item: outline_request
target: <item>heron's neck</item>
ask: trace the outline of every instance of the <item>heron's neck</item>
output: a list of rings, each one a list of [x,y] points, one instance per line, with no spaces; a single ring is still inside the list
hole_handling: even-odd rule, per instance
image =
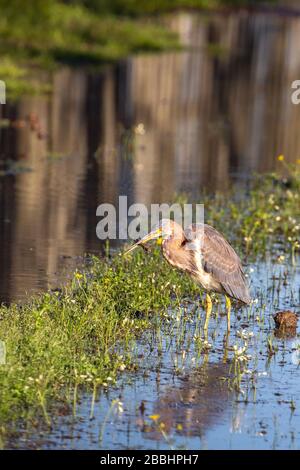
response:
[[[169,263],[180,268],[185,254],[183,253],[184,251],[182,248],[182,244],[184,243],[185,239],[183,235],[182,234],[182,238],[178,237],[172,236],[163,240],[162,247],[163,254]]]

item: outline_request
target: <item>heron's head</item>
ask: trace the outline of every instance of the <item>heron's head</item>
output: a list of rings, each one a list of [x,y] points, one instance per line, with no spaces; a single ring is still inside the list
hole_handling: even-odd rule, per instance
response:
[[[145,236],[129,248],[124,254],[126,254],[132,251],[140,245],[145,245],[152,240],[160,238],[165,239],[165,238],[174,237],[177,233],[179,238],[181,238],[182,230],[180,226],[173,221],[169,219],[162,219],[159,223],[154,226],[150,233]]]

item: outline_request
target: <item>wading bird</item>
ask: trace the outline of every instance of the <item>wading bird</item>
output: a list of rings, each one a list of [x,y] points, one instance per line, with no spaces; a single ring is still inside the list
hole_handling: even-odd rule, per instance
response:
[[[207,292],[206,297],[206,315],[204,329],[207,332],[209,320],[212,309],[212,303],[209,292],[215,292],[224,294],[226,299],[227,319],[227,330],[230,331],[230,323],[231,303],[230,298],[240,301],[245,304],[249,304],[251,299],[240,259],[232,247],[220,233],[212,227],[206,224],[192,224],[184,230],[179,224],[168,219],[162,219],[157,227],[127,250],[125,254],[130,252],[139,246],[143,246],[153,239],[162,238],[162,252],[167,261],[173,266],[187,273]]]

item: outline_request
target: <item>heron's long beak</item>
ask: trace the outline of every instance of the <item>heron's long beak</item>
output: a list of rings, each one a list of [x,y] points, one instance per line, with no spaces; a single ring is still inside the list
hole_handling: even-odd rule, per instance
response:
[[[162,234],[162,230],[163,229],[159,228],[155,230],[154,230],[148,234],[140,240],[134,244],[127,250],[124,252],[124,256],[125,255],[132,251],[140,245],[143,245],[154,239],[155,239],[161,236]]]

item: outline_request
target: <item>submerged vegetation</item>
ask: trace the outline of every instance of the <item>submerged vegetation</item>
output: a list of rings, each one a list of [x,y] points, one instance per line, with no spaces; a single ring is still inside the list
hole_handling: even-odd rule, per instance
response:
[[[248,3],[242,0],[165,0],[161,1],[151,0],[75,0],[67,2],[56,0],[31,0],[24,2],[17,0],[0,0],[0,79],[6,81],[8,93],[13,96],[31,92],[44,92],[31,81],[31,72],[37,68],[49,70],[61,63],[77,66],[81,65],[98,66],[105,62],[111,62],[133,53],[144,51],[159,51],[180,48],[178,37],[161,23],[149,15],[166,12],[179,8],[214,8],[221,5],[238,5]]]
[[[104,259],[91,258],[82,272],[76,271],[72,281],[65,287],[39,295],[22,305],[0,306],[0,339],[6,350],[6,360],[0,366],[0,407],[1,433],[4,443],[6,434],[12,430],[20,418],[33,425],[42,415],[46,424],[51,425],[51,407],[58,402],[70,408],[76,404],[79,387],[89,387],[96,393],[97,388],[106,387],[114,383],[119,373],[138,367],[138,357],[136,351],[136,340],[145,332],[156,328],[158,321],[163,321],[169,308],[180,311],[184,297],[196,302],[201,312],[201,291],[190,279],[160,260],[160,253],[157,247],[150,255],[140,251],[125,257],[120,253],[109,255]],[[257,177],[249,190],[238,190],[225,196],[204,197],[206,212],[206,221],[222,231],[232,243],[245,261],[259,257],[271,256],[280,263],[286,258],[294,263],[299,249],[300,224],[299,199],[300,177],[300,162],[294,166],[287,166],[285,178],[275,174]],[[236,348],[231,359],[234,370],[239,370],[239,352]],[[200,352],[211,346],[203,340],[199,329]],[[285,165],[284,159],[280,158],[281,164]]]

